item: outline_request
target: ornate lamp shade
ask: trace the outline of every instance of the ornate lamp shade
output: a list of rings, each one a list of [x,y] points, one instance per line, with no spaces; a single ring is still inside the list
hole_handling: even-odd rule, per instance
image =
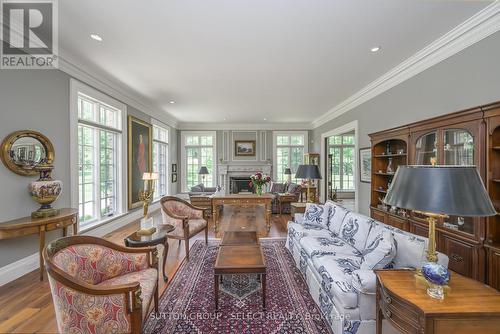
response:
[[[200,169],[198,173],[200,175],[206,175],[210,174],[206,166],[202,166],[201,168],[200,166]]]
[[[468,217],[487,216],[495,215],[496,211],[483,184],[480,176],[475,166],[400,166],[397,171],[385,198],[384,203],[395,207],[442,215],[448,215]]]
[[[291,175],[292,173],[290,168],[285,168],[284,173],[286,175]]]

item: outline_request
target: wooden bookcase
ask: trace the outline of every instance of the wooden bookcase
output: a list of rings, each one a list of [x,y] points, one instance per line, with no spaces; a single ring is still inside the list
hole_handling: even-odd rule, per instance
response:
[[[388,184],[392,179],[392,173],[387,173],[387,166],[390,158],[395,172],[398,165],[429,165],[433,159],[439,165],[476,165],[495,206],[500,213],[500,102],[458,112],[410,124],[397,128],[370,134],[372,146],[371,216],[375,219],[410,232],[427,237],[428,233],[426,217],[397,208],[384,207],[380,202],[385,194]],[[450,257],[449,268],[461,274],[487,283],[500,290],[500,215],[491,217],[485,218],[451,217],[439,220],[436,230],[437,249]]]

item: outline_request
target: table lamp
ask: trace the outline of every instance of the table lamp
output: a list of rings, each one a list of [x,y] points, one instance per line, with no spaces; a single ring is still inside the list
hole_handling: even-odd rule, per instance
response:
[[[144,172],[142,178],[144,182],[144,188],[143,190],[139,192],[139,198],[143,203],[143,212],[144,218],[146,221],[148,214],[149,205],[153,197],[155,185],[155,181],[158,180],[159,176],[158,173],[152,173]]]
[[[308,204],[313,202],[310,195],[310,190],[311,180],[317,180],[322,179],[320,171],[318,166],[316,165],[299,165],[299,166],[296,173],[295,178],[302,179],[307,179],[307,200]]]
[[[287,183],[290,184],[291,182],[291,177],[292,173],[290,168],[285,168],[284,173],[284,175],[288,176],[287,177]]]
[[[399,208],[411,210],[426,215],[429,226],[428,247],[426,257],[429,262],[436,263],[437,259],[435,235],[436,222],[438,218],[445,218],[451,215],[455,216],[468,217],[491,216],[497,214],[475,166],[399,166],[383,202],[388,205]],[[428,294],[432,297],[442,299],[442,293],[437,295],[428,289]]]
[[[200,175],[202,175],[202,183],[204,186],[205,179],[205,175],[206,175],[210,174],[206,166],[202,166],[201,168],[200,166],[200,169],[198,173]]]

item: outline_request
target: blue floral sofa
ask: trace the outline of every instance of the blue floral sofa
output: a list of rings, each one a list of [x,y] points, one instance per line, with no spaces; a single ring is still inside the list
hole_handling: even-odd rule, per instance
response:
[[[328,202],[322,205],[309,204],[304,215],[296,214],[294,222],[289,222],[286,246],[292,255],[308,286],[310,292],[335,334],[373,334],[376,330],[376,276],[373,270],[385,268],[420,268],[426,257],[427,239],[384,224],[362,215],[348,210],[332,202]],[[438,263],[448,266],[448,256],[438,253]]]

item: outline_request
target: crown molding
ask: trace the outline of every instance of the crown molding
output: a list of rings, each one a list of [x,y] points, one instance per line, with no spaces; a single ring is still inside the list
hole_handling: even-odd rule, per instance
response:
[[[261,130],[308,130],[312,129],[311,123],[243,123],[199,123],[182,122],[178,123],[178,130],[246,130],[250,130],[255,131],[256,129]]]
[[[59,47],[59,67],[58,69],[77,79],[110,96],[119,100],[124,103],[141,111],[160,121],[165,124],[174,128],[178,128],[178,121],[165,111],[151,105],[147,99],[128,86],[111,81],[103,76],[90,71],[81,65],[77,65],[75,61],[70,58],[67,53]]]
[[[450,57],[496,32],[500,30],[500,2],[497,0],[444,35],[422,49],[398,65],[345,100],[311,123],[312,128],[316,128],[379,95],[429,68]]]

